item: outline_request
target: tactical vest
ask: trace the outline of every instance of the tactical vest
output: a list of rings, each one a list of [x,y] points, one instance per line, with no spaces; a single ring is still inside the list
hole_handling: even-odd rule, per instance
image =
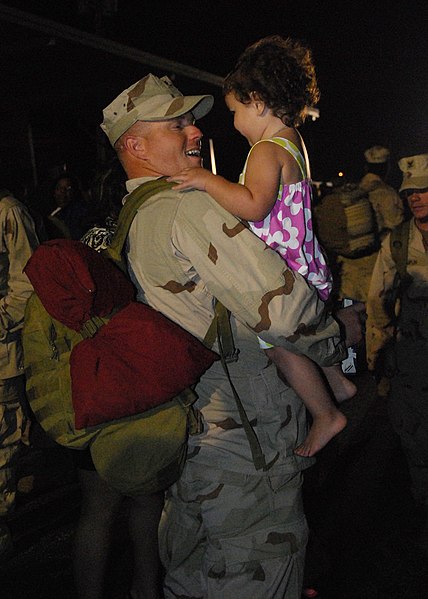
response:
[[[428,271],[426,280],[418,280],[407,272],[410,222],[406,221],[394,229],[391,234],[390,241],[391,254],[398,270],[393,284],[396,315],[396,324],[400,337],[415,341],[420,340],[428,340]]]

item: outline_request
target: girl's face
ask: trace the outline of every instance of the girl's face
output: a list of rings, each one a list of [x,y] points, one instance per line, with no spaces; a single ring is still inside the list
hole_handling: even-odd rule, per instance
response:
[[[257,112],[255,104],[252,100],[248,105],[243,103],[238,100],[232,91],[225,96],[225,101],[228,108],[234,116],[234,126],[237,131],[246,138],[251,146],[258,141],[258,125]]]

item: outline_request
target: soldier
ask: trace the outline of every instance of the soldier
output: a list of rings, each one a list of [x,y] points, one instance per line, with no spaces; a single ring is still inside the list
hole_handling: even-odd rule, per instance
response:
[[[427,371],[428,351],[428,153],[400,159],[398,164],[403,174],[403,181],[399,193],[407,199],[412,216],[409,222],[403,223],[384,239],[371,280],[367,310],[368,314],[366,339],[368,365],[371,370],[377,370],[381,382],[378,390],[383,396],[389,391],[388,408],[392,424],[400,437],[402,446],[408,461],[414,495],[423,506],[428,507],[428,403],[427,398],[428,376]]]
[[[366,195],[373,210],[374,215],[371,234],[378,240],[378,244],[369,246],[367,250],[357,257],[339,256],[340,270],[340,284],[339,297],[352,299],[366,302],[371,277],[376,260],[380,240],[394,227],[403,221],[403,209],[402,202],[397,192],[384,182],[388,171],[389,150],[381,146],[374,146],[365,151],[366,171],[358,186]]]
[[[369,200],[375,213],[379,237],[382,241],[386,234],[403,221],[404,212],[402,200],[396,190],[386,183],[386,179],[389,171],[389,167],[390,151],[384,147],[377,145],[368,149],[363,153],[366,161],[366,173],[361,180],[359,184],[362,189],[368,193]]]
[[[202,340],[214,316],[215,297],[232,312],[231,323],[239,359],[228,365],[229,374],[256,434],[264,463],[255,465],[231,385],[222,364],[216,363],[202,378],[196,389],[203,430],[190,438],[187,461],[182,477],[168,492],[160,531],[161,552],[166,570],[165,597],[261,597],[297,599],[300,595],[307,528],[301,501],[302,472],[313,460],[295,455],[293,450],[306,436],[305,413],[297,396],[280,380],[258,345],[257,334],[268,342],[311,356],[323,364],[332,364],[346,355],[337,322],[324,311],[314,292],[301,276],[290,271],[283,260],[234,217],[222,208],[205,192],[191,191],[184,194],[167,188],[149,199],[138,212],[130,228],[127,255],[129,269],[138,291],[138,299],[156,308]],[[201,165],[201,132],[194,122],[212,109],[212,96],[183,96],[166,76],[160,79],[150,74],[120,94],[104,111],[103,128],[128,175],[127,188],[130,193],[146,181],[172,175],[183,168]],[[357,312],[340,312],[340,318],[351,319],[350,338],[360,337]]]
[[[26,303],[32,291],[32,286],[22,270],[38,243],[33,220],[25,206],[11,195],[9,191],[2,189],[0,193],[0,555],[7,550],[11,543],[10,534],[4,517],[14,508],[15,492],[14,463],[25,427],[25,388],[22,349],[20,337]]]

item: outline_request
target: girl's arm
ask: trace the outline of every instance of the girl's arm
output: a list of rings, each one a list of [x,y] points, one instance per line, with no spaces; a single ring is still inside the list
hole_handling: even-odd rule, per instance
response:
[[[169,178],[170,181],[177,181],[178,185],[173,188],[177,190],[196,189],[205,191],[210,195],[224,208],[234,215],[248,221],[259,221],[264,219],[271,210],[276,200],[281,177],[281,155],[282,149],[269,142],[261,144],[256,144],[249,156],[245,180],[245,185],[231,182],[222,177],[202,168],[187,168]]]

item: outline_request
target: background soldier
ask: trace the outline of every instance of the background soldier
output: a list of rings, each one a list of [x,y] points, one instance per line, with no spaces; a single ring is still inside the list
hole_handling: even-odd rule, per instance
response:
[[[4,518],[13,507],[15,498],[14,462],[25,427],[25,388],[22,355],[21,334],[26,303],[32,291],[32,287],[23,269],[38,242],[33,221],[26,207],[3,188],[0,192],[0,555],[5,552],[10,544],[10,534]]]
[[[390,389],[388,407],[392,425],[400,437],[402,446],[408,461],[414,496],[426,511],[428,504],[428,398],[427,394],[428,378],[428,216],[428,153],[404,158],[399,161],[399,166],[403,173],[403,181],[399,192],[407,199],[412,218],[395,229],[383,242],[372,277],[367,308],[368,315],[367,328],[367,355],[369,368],[377,371],[383,383],[386,375],[390,377]],[[386,393],[386,384],[381,384],[379,390],[382,395]]]

